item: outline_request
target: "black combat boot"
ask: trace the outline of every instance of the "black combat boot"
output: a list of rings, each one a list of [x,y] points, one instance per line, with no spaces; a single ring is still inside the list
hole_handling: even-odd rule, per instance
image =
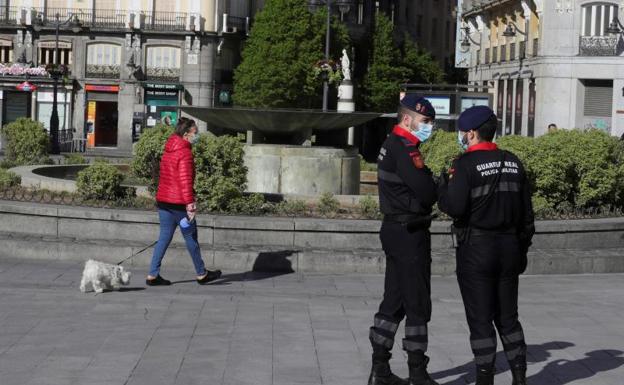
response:
[[[475,385],[494,385],[494,368],[481,367],[477,367],[476,376],[477,374]]]
[[[527,385],[526,372],[526,366],[524,365],[520,365],[511,368],[512,375],[513,379],[512,385]]]
[[[392,373],[388,362],[378,361],[373,360],[372,370],[368,381],[368,385],[408,385],[407,381],[399,377]]]
[[[423,354],[414,354],[408,352],[409,381],[408,385],[440,385],[432,379],[427,371],[427,365],[429,361],[429,358]]]

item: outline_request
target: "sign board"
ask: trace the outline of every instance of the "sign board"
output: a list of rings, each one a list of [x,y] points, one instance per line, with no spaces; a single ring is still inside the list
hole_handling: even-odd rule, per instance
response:
[[[85,90],[88,91],[111,92],[119,92],[119,86],[117,85],[90,85],[88,83],[85,87]]]
[[[43,41],[38,44],[39,48],[54,49],[56,48],[55,41]],[[60,41],[58,43],[58,48],[61,49],[70,49],[72,48],[72,44],[68,42]]]
[[[489,106],[489,98],[487,97],[462,97],[461,100],[461,107],[460,105],[461,111],[459,112],[462,112],[471,107],[476,106]]]
[[[42,102],[53,102],[53,92],[51,91],[38,91],[37,94],[37,101]],[[64,92],[57,92],[57,102],[60,103],[65,103],[66,93]]]
[[[34,91],[38,88],[35,85],[27,81],[26,81],[17,85],[16,88],[17,89],[21,91],[30,92]]]
[[[444,96],[425,96],[426,99],[431,103],[435,110],[437,115],[450,115],[451,109],[450,97]]]

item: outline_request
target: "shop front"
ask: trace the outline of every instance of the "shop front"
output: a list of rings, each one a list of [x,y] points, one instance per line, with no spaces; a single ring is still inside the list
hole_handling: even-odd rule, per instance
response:
[[[159,123],[176,126],[178,117],[178,111],[176,107],[180,104],[180,91],[183,90],[183,85],[176,83],[164,83],[146,82],[142,84],[145,91],[145,104],[147,110],[145,116],[145,127],[152,127]]]
[[[88,84],[85,86],[86,94],[86,113],[85,126],[87,141],[87,147],[91,148],[96,147],[117,147],[118,141],[118,101],[119,85],[102,85]]]

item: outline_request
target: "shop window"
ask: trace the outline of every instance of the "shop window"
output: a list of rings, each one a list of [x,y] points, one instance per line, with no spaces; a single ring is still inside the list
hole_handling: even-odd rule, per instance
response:
[[[147,76],[148,79],[156,79],[174,81],[179,80],[180,73],[181,55],[180,48],[168,46],[153,46],[147,48],[146,66]]]

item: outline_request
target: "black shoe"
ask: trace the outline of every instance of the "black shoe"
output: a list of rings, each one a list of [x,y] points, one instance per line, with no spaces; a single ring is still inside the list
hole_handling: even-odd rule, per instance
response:
[[[372,370],[368,381],[368,385],[408,385],[408,382],[392,373],[384,376],[377,374]]]
[[[493,369],[481,368],[477,368],[477,376],[475,385],[494,385],[494,371]]]
[[[166,286],[171,285],[171,281],[167,280],[163,278],[159,275],[157,275],[156,278],[152,279],[146,279],[146,284],[149,286]]]
[[[221,277],[222,273],[221,270],[209,271],[211,270],[206,270],[206,274],[203,278],[199,279],[197,279],[197,283],[201,285],[204,285]]]
[[[409,385],[440,385],[436,381],[432,379],[427,371],[427,365],[429,361],[429,358],[425,356],[418,364],[412,365],[408,362],[409,368]]]
[[[518,367],[512,367],[511,369],[513,380],[512,385],[527,385],[526,372],[526,367],[524,366],[520,366]]]

